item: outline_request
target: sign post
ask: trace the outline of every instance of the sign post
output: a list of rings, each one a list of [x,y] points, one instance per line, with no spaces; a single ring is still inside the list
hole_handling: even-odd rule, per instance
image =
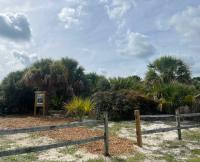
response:
[[[37,110],[37,108],[42,108],[43,116],[46,114],[46,92],[44,91],[35,91],[35,97],[34,112],[34,116],[36,116]]]

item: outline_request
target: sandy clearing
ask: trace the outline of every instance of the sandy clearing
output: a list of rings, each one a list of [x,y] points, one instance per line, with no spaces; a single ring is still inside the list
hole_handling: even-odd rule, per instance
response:
[[[72,155],[68,154],[65,154],[58,152],[62,149],[60,148],[58,149],[51,149],[42,153],[41,152],[38,156],[38,160],[41,161],[48,161],[46,160],[53,161],[70,161],[68,162],[72,161],[76,161],[78,159]]]
[[[121,152],[116,151],[114,155],[122,159],[126,159],[132,156],[137,152],[142,153],[145,155],[148,155],[144,161],[166,161],[162,159],[166,156],[166,158],[175,158],[179,161],[186,161],[186,159],[194,157],[190,150],[199,149],[199,145],[198,142],[185,139],[184,138],[182,142],[177,140],[177,131],[172,131],[163,133],[159,133],[147,135],[143,135],[143,149],[136,146],[132,147],[136,139],[135,134],[135,126],[133,121],[127,122],[109,122],[109,128],[114,130],[117,138],[113,140],[112,137],[110,140],[112,145],[116,148],[120,148],[125,154]],[[100,158],[106,161],[110,161],[112,159],[106,158],[102,155],[103,151],[103,143],[95,142],[90,144],[77,147],[77,150],[73,154],[69,152],[60,150],[67,148],[53,149],[38,153],[38,157],[39,161],[49,161],[47,160],[56,161],[73,161],[82,162],[86,161],[90,159],[98,159]],[[31,136],[34,134],[24,134],[10,135],[5,137],[9,140],[15,141],[17,145],[20,145],[20,147],[27,146],[40,145],[52,143],[56,142],[59,139],[54,137],[60,137],[64,136],[67,140],[72,137],[74,137],[74,134],[69,134],[69,132],[74,132],[76,135],[79,131],[83,133],[75,137],[88,137],[84,136],[84,132],[90,132],[92,128],[95,133],[89,135],[98,135],[102,134],[103,125],[99,125],[101,126],[93,127],[90,129],[81,127],[75,130],[62,130],[65,132],[55,131],[51,131],[51,135],[45,134],[41,136]],[[142,120],[142,129],[146,130],[170,127],[175,125],[175,122],[151,121],[146,122]],[[122,146],[124,141],[128,139],[127,147]],[[125,149],[128,148],[134,148],[134,153],[129,153],[130,150]],[[199,131],[199,128],[193,128],[195,129],[190,129],[190,131]],[[41,122],[40,120],[40,124],[46,123],[48,121]],[[189,122],[184,122],[187,124]],[[64,140],[62,138],[59,140]],[[99,132],[100,134],[96,133]],[[85,130],[81,129],[87,129]]]

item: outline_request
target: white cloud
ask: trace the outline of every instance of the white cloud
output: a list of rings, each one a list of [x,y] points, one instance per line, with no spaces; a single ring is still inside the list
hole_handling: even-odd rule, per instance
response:
[[[67,0],[67,2],[69,6],[67,7],[62,8],[59,14],[58,15],[58,19],[63,23],[64,23],[66,29],[68,29],[74,25],[78,25],[80,22],[80,18],[86,13],[83,10],[83,9],[86,4],[84,1],[78,0],[73,1],[71,0]]]
[[[28,20],[25,15],[16,13],[1,13],[0,16],[0,36],[5,37],[3,38],[8,38],[15,41],[19,40],[23,41],[27,41],[30,40],[31,36],[31,31],[30,26]]]
[[[33,63],[38,60],[38,56],[35,54],[33,54],[29,55],[22,51],[13,51],[12,53],[15,59],[20,62],[20,63],[26,67],[31,65]]]
[[[117,50],[121,55],[128,56],[133,56],[144,57],[153,55],[155,52],[155,47],[148,41],[148,37],[140,33],[136,33],[129,31],[128,30],[124,38],[121,39],[116,41],[116,43],[118,50]]]
[[[21,46],[14,45],[14,43],[5,43],[3,45],[1,40],[0,42],[0,77],[0,81],[9,73],[14,71],[21,70],[28,66],[37,60],[38,60],[38,56],[37,55],[32,53],[28,54],[29,53],[25,52],[27,49]]]
[[[131,8],[136,6],[135,0],[113,0],[107,1],[109,0],[100,0],[100,3],[104,4],[104,8],[105,8],[109,18],[112,20],[116,21],[120,28],[121,27],[125,25],[125,20],[124,18],[125,16]]]
[[[185,10],[172,16],[169,21],[169,26],[175,30],[177,32],[183,37],[185,41],[195,43],[199,43],[200,33],[200,6],[196,6],[198,7],[189,7]]]

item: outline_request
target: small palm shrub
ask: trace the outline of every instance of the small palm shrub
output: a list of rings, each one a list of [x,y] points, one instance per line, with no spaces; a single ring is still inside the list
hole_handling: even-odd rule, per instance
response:
[[[50,106],[51,106],[53,110],[60,110],[63,106],[63,97],[61,96],[62,97],[57,96],[53,96],[50,100]]]
[[[68,114],[78,117],[80,121],[82,121],[84,116],[89,114],[92,109],[94,106],[94,104],[89,100],[91,99],[83,99],[78,97],[74,97],[70,102],[64,105],[65,109],[66,109]]]
[[[196,101],[195,102],[195,97],[191,95],[188,95],[184,97],[184,100],[185,104],[190,106],[193,105]]]

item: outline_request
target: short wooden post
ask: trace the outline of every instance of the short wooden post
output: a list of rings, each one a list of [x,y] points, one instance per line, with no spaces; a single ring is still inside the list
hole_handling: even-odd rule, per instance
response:
[[[36,95],[35,96],[34,109],[34,116],[36,116],[37,111],[37,107],[36,104],[37,106]]]
[[[180,109],[177,109],[176,112],[176,117],[177,127],[178,139],[181,140],[182,138],[181,131],[181,127],[180,114]]]
[[[46,112],[46,94],[44,95],[43,108],[42,106],[43,110],[43,116],[45,116]]]
[[[141,147],[142,147],[142,137],[141,128],[140,115],[140,111],[139,110],[135,110],[134,114],[135,114],[136,129],[137,143],[138,146]]]
[[[104,112],[104,152],[105,156],[109,156],[109,141],[108,126],[108,113],[106,112]]]
[[[180,110],[178,109],[176,109],[176,123],[177,127],[178,139],[181,140],[182,138],[181,133],[181,129],[180,116]]]

